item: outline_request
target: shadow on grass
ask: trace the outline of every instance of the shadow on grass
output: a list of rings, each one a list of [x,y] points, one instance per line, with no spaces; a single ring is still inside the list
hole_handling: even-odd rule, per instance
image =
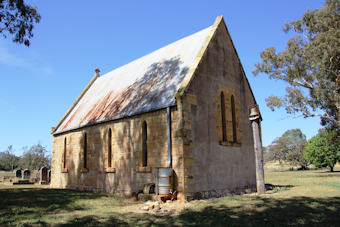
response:
[[[57,225],[61,227],[65,227],[69,226],[70,227],[77,226],[81,227],[86,226],[127,226],[128,224],[127,222],[111,217],[107,220],[105,222],[101,222],[99,218],[98,217],[93,215],[88,215],[90,216],[84,216],[79,218],[75,218],[70,221],[70,222],[63,224]]]
[[[26,188],[12,188],[10,189],[0,189],[0,196],[1,200],[0,207],[0,225],[5,224],[11,223],[16,221],[21,217],[39,218],[49,213],[55,213],[61,211],[68,211],[81,210],[86,209],[75,204],[76,201],[82,199],[90,200],[105,196],[105,195],[97,193],[83,192],[69,190],[57,189]]]
[[[71,219],[67,223],[60,226],[88,226],[182,226],[298,226],[302,225],[311,226],[337,226],[340,222],[340,197],[335,197],[324,199],[313,199],[306,197],[298,197],[290,199],[284,199],[280,200],[271,198],[267,198],[255,197],[253,201],[257,202],[252,205],[248,205],[242,204],[238,206],[229,207],[225,205],[208,205],[201,210],[184,210],[180,215],[176,216],[149,214],[122,214],[114,213],[109,217],[103,220],[95,216],[86,216],[81,218]]]
[[[337,226],[340,222],[340,197],[319,198],[301,197],[297,197],[286,199],[267,198],[258,196],[238,196],[221,198],[216,200],[209,200],[192,209],[183,210],[178,216],[173,216],[168,214],[156,213],[145,214],[112,212],[103,214],[92,211],[90,207],[79,207],[78,200],[91,200],[85,202],[89,203],[93,200],[109,196],[105,194],[75,191],[69,190],[41,189],[35,188],[24,188],[22,189],[0,189],[0,196],[1,200],[0,207],[0,226],[15,226],[21,224],[25,226],[47,226],[52,224],[46,217],[47,215],[64,213],[79,210],[76,214],[65,219],[63,218],[57,226],[174,226],[297,226],[301,225],[312,226]]]
[[[100,220],[97,216],[89,215],[90,216],[86,216],[79,218],[75,218],[64,224],[60,224],[56,226],[63,227],[77,227],[77,226],[81,227],[86,226],[90,227],[93,226],[93,227],[98,226],[128,226],[129,224],[123,220],[113,217],[111,217],[105,221],[100,221]]]
[[[294,187],[294,185],[277,185],[269,184],[265,184],[265,187],[266,191],[271,190],[279,191],[280,190],[288,190]]]
[[[338,172],[338,170],[334,170],[332,173],[329,169],[328,171],[320,172],[317,173],[323,174],[327,173],[325,174],[330,174],[335,173],[333,174],[340,173],[340,169]]]
[[[339,174],[322,174],[320,175],[316,175],[311,177],[311,178],[318,177],[324,178],[333,177],[331,178],[335,177],[339,178]]]

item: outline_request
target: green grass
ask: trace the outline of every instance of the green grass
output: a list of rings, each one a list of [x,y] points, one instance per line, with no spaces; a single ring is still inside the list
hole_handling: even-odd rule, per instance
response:
[[[125,200],[113,195],[101,193],[79,192],[78,191],[49,189],[43,186],[8,186],[0,185],[0,226],[118,226],[225,226],[298,226],[302,225],[311,226],[339,226],[340,220],[340,172],[331,173],[326,170],[312,170],[308,171],[265,171],[266,184],[273,184],[274,189],[263,195],[252,194],[226,197],[201,201],[195,201],[185,204],[186,208],[182,210],[176,215],[143,213],[138,212],[138,206],[130,200]]]

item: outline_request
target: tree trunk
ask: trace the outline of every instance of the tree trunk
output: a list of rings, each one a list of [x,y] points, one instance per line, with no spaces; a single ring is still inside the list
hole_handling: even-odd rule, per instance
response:
[[[334,167],[332,165],[330,168],[331,173],[332,172],[334,171]]]

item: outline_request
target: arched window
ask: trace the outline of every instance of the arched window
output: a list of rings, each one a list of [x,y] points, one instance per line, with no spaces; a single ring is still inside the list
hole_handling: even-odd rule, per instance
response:
[[[63,160],[63,168],[66,169],[67,157],[67,147],[66,146],[67,140],[65,136],[64,141],[64,145]]]
[[[226,130],[226,124],[225,107],[225,99],[224,94],[222,91],[220,97],[221,101],[220,99],[221,105],[221,110],[222,126],[222,141],[227,141]]]
[[[84,137],[83,152],[83,160],[84,158],[83,163],[83,168],[86,169],[87,167],[87,133],[84,133]]]
[[[232,122],[233,138],[233,142],[236,143],[237,141],[237,131],[236,122],[235,107],[234,97],[232,94],[231,99],[231,104],[232,118]]]
[[[142,131],[142,166],[145,167],[146,167],[148,163],[147,162],[148,151],[147,144],[147,125],[146,121],[143,122]]]
[[[112,133],[111,129],[109,129],[108,134],[108,167],[111,168],[112,166]]]

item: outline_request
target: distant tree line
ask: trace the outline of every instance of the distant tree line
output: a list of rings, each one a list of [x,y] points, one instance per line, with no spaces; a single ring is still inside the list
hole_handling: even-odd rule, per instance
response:
[[[286,162],[298,167],[302,170],[307,169],[310,164],[313,164],[316,168],[328,167],[332,171],[333,171],[335,164],[340,161],[340,142],[336,131],[331,131],[323,129],[319,130],[318,134],[307,141],[305,136],[300,129],[293,129],[285,131],[281,137],[277,138],[268,146],[264,148],[264,161],[266,162],[273,161]]]
[[[29,148],[25,147],[23,148],[24,152],[22,156],[16,156],[14,152],[13,146],[11,145],[4,151],[0,153],[0,170],[11,171],[18,168],[26,169],[37,170],[44,166],[50,168],[51,164],[51,159],[46,148],[39,143],[35,145],[33,145]]]

